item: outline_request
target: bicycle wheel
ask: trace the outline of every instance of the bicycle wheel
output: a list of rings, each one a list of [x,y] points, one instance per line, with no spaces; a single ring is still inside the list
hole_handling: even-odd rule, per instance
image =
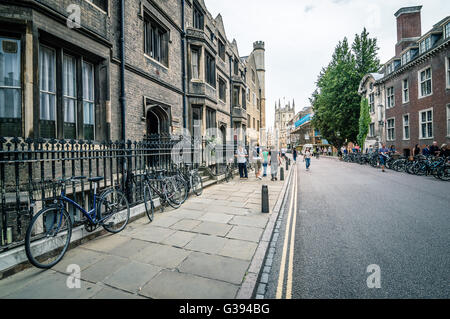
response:
[[[159,183],[161,183],[162,191],[165,197],[165,201],[173,208],[176,209],[180,207],[181,206],[180,202],[174,199],[174,196],[175,198],[177,192],[177,188],[173,179],[170,179],[166,178]]]
[[[146,213],[147,217],[149,218],[150,222],[152,222],[154,218],[154,208],[155,210],[154,204],[151,193],[151,189],[149,185],[146,182],[143,190],[144,202]]]
[[[199,172],[195,172],[192,176],[192,189],[196,196],[200,196],[202,194],[203,190],[203,184],[201,176],[197,173]]]
[[[176,205],[181,205],[187,200],[188,192],[188,187],[186,182],[179,176],[174,176],[171,180],[174,187],[174,191],[170,197],[169,200],[173,201]]]
[[[61,260],[68,248],[70,242],[72,231],[72,222],[69,215],[63,207],[50,207],[43,209],[34,216],[27,230],[25,240],[25,249],[28,260],[36,267],[44,269],[48,269],[54,266]]]
[[[441,167],[438,172],[438,176],[441,180],[445,181],[449,181],[450,179],[450,166],[448,165],[444,165],[446,166]]]
[[[130,215],[130,210],[128,201],[125,195],[122,191],[115,189],[110,189],[101,195],[97,209],[98,219],[103,221],[101,223],[105,230],[111,233],[119,233],[125,228],[128,223]]]

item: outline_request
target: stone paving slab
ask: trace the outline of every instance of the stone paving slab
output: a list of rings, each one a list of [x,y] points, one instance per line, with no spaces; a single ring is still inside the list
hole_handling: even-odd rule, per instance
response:
[[[105,287],[104,286],[97,294],[92,297],[92,299],[145,299],[147,298],[134,294],[133,294],[119,290],[113,288]]]
[[[204,221],[227,224],[233,217],[232,215],[221,213],[206,213],[206,214],[199,219],[199,220]]]
[[[176,231],[169,229],[160,227],[152,226],[148,226],[144,229],[139,229],[134,232],[130,234],[130,237],[144,241],[159,243],[161,242],[172,235]]]
[[[194,233],[182,231],[177,231],[169,237],[162,241],[161,243],[164,244],[168,245],[183,248],[197,235]]]
[[[246,260],[251,260],[256,250],[258,245],[256,243],[252,242],[237,240],[228,240],[222,250],[219,253],[219,255],[234,258]]]
[[[132,261],[121,268],[107,277],[103,282],[108,285],[117,288],[134,293],[138,291],[158,273],[160,272],[162,268],[152,265],[145,264],[134,261]]]
[[[19,273],[13,276],[0,280],[0,298],[2,298],[17,291],[22,289],[27,286],[30,285],[46,276],[56,273],[52,270],[44,270],[36,268],[30,268]]]
[[[81,279],[91,282],[96,283],[101,282],[110,274],[129,263],[129,259],[121,257],[115,256],[106,256],[105,258],[81,272]]]
[[[193,209],[187,209],[183,204],[183,207],[175,211],[170,212],[165,214],[162,215],[180,219],[197,219],[206,214],[206,211],[199,210]]]
[[[52,269],[63,273],[66,273],[68,266],[74,264],[78,265],[82,271],[92,265],[98,262],[107,256],[102,253],[86,249],[80,248],[80,250],[72,250],[67,252],[64,257],[59,263],[52,267]]]
[[[127,258],[137,253],[141,250],[148,246],[148,242],[136,239],[132,239],[118,246],[117,246],[111,250],[108,251],[109,254]]]
[[[81,288],[68,289],[67,284],[67,277],[69,276],[55,272],[42,277],[42,278],[31,285],[25,287],[7,296],[8,299],[64,299],[87,299],[93,296],[102,289],[101,287],[84,281],[80,281]]]
[[[228,240],[224,238],[213,236],[198,234],[189,244],[184,247],[187,249],[207,253],[212,254],[216,254],[222,250]]]
[[[120,245],[129,241],[129,238],[125,236],[123,232],[120,233],[115,235],[109,234],[100,238],[95,239],[80,246],[80,248],[84,248],[86,249],[93,250],[101,252],[109,251]]]
[[[180,272],[192,274],[212,279],[216,279],[235,284],[240,284],[243,280],[246,271],[250,263],[247,261],[231,258],[214,255],[210,255],[201,253],[192,253],[178,268]]]
[[[177,267],[180,263],[188,257],[191,252],[186,250],[165,245],[151,244],[151,245],[134,256],[133,255],[132,259],[143,263],[150,264],[164,268],[172,269]]]
[[[193,229],[200,224],[201,224],[201,221],[197,220],[189,219],[183,219],[181,220],[180,220],[175,224],[170,227],[173,229],[183,231],[189,231]]]
[[[155,299],[231,299],[235,297],[238,289],[238,286],[215,280],[213,280],[190,274],[182,273],[175,271],[164,270],[147,284],[139,294]]]
[[[227,224],[211,222],[202,222],[202,223],[195,227],[192,231],[193,232],[210,235],[214,235],[223,237],[231,230],[232,226]]]
[[[157,216],[160,218],[155,218],[151,225],[156,226],[163,227],[167,228],[173,225],[178,222],[179,222],[179,218],[168,216]]]
[[[226,238],[236,239],[255,242],[259,242],[263,229],[251,227],[243,226],[234,226],[232,230],[227,234]]]
[[[233,225],[246,226],[260,228],[265,228],[266,225],[268,220],[268,216],[235,216],[229,223]]]

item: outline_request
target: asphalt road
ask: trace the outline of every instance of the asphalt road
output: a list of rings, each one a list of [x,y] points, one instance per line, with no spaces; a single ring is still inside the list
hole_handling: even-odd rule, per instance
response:
[[[286,298],[286,287],[292,286],[292,299],[312,298],[450,298],[450,183],[437,180],[433,177],[421,177],[390,171],[384,173],[372,167],[340,162],[335,159],[312,160],[311,170],[307,172],[300,158],[297,164],[297,202],[294,247],[292,257],[292,281],[288,280],[289,245],[287,246],[282,286],[282,298]],[[289,199],[286,205],[276,251],[265,298],[275,298],[277,290],[287,226]],[[380,288],[368,288],[367,278],[375,273],[366,271],[369,265],[379,265]]]

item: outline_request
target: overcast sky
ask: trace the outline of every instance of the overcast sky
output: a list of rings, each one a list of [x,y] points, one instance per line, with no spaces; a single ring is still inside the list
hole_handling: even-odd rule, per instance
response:
[[[422,25],[422,34],[431,29],[433,25],[450,14],[450,0],[428,0],[424,1],[408,0],[298,0],[204,0],[209,11],[215,17],[221,12],[228,41],[237,40],[240,56],[246,56],[251,52],[254,41],[261,40],[265,42],[266,54],[266,126],[271,128],[273,124],[275,102],[280,98],[283,104],[283,97],[290,100],[295,99],[296,111],[300,111],[305,106],[309,105],[309,98],[315,87],[315,82],[322,67],[327,66],[337,42],[346,37],[353,43],[355,33],[360,33],[365,25],[371,37],[378,38],[379,54],[382,64],[394,56],[396,39],[396,21],[394,14],[400,7],[423,5],[421,13]]]

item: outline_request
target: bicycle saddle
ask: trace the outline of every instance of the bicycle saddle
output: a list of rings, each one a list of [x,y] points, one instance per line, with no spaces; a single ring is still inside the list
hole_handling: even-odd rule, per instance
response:
[[[89,178],[88,181],[90,182],[94,182],[94,183],[102,181],[104,178],[105,177],[91,177],[93,178]]]

